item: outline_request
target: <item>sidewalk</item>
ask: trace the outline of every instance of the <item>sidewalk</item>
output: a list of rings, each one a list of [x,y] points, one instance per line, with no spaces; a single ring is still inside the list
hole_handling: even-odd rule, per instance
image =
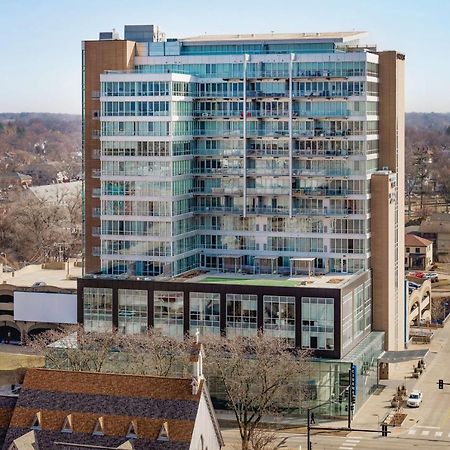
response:
[[[391,406],[391,400],[398,386],[405,384],[408,393],[416,388],[421,379],[412,378],[413,365],[417,363],[414,361],[409,361],[398,363],[390,367],[390,380],[380,380],[380,385],[384,387],[380,393],[373,394],[360,409],[355,416],[352,422],[352,427],[359,428],[376,428],[378,423],[384,419],[388,413],[394,410]],[[431,343],[426,345],[415,344],[409,345],[411,350],[428,348],[429,352],[426,359],[427,368],[425,374],[429,371],[444,345],[448,344],[449,326],[448,324],[443,328],[437,329]],[[402,425],[403,430],[411,427],[416,423],[416,419],[411,419],[408,415]],[[333,422],[333,426],[341,426],[341,421],[337,422]],[[403,412],[408,413],[408,409],[405,408]]]

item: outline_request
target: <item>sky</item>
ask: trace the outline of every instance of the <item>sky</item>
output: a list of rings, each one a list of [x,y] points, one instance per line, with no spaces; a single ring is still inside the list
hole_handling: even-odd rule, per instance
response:
[[[111,31],[114,27],[123,38],[123,25],[128,24],[156,24],[170,37],[182,37],[200,34],[286,32],[367,31],[366,44],[376,43],[379,50],[396,50],[406,54],[406,111],[411,112],[450,112],[450,0],[219,0],[0,0],[0,112],[28,112],[81,113],[81,40],[98,39],[98,31]]]

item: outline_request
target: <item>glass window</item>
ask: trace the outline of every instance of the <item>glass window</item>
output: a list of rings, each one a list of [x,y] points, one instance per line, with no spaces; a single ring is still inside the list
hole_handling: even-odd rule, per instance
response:
[[[183,325],[183,292],[177,291],[154,291],[154,328],[161,330],[163,334],[178,337],[183,337],[184,332]]]
[[[257,295],[239,294],[226,294],[227,314],[226,318],[227,330],[227,336],[233,336],[237,335],[244,336],[252,336],[256,335],[257,325]]]
[[[119,331],[125,334],[134,334],[145,333],[147,330],[148,306],[147,301],[147,291],[143,290],[123,289],[118,289],[118,303],[119,307],[118,314],[118,327]]]
[[[286,339],[290,344],[295,345],[295,297],[287,296],[272,296],[266,295],[263,297],[264,303],[264,333],[268,334],[275,337]]]
[[[191,334],[195,333],[197,328],[201,334],[220,334],[220,293],[212,293],[190,292],[190,328]]]
[[[327,350],[334,350],[334,298],[320,298],[302,297],[302,347],[305,348]]]
[[[112,319],[112,289],[108,288],[97,288],[85,287],[83,292],[84,300],[84,325],[86,331],[111,331],[113,326]]]

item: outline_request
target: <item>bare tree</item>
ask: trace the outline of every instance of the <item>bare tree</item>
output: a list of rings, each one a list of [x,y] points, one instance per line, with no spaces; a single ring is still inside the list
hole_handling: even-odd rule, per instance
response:
[[[44,356],[48,366],[58,369],[66,369],[74,371],[111,372],[146,375],[165,376],[182,373],[188,364],[190,344],[189,340],[181,340],[166,336],[155,330],[151,330],[145,334],[135,334],[127,335],[114,331],[86,332],[82,326],[78,325],[56,330],[50,330],[28,339],[27,343],[35,352]]]
[[[431,299],[431,320],[437,320],[437,321],[446,319],[445,318],[445,316],[448,310],[448,306],[450,299],[449,297],[435,297]]]
[[[27,343],[35,352],[44,356],[47,366],[57,369],[63,369],[75,371],[80,371],[103,372],[108,370],[107,364],[110,360],[111,352],[120,347],[121,337],[117,332],[110,331],[106,332],[87,333],[82,326],[72,326],[62,329],[50,330],[28,339]]]
[[[79,253],[81,248],[80,232],[81,228],[81,192],[61,195],[57,192],[56,201],[44,198],[38,198],[29,192],[23,192],[11,194],[10,202],[6,208],[0,223],[0,237],[3,248],[8,248],[21,259],[31,263],[38,263],[60,257],[62,252],[65,257],[73,256]]]
[[[257,426],[254,430],[250,438],[250,445],[252,450],[277,450],[286,447],[283,445],[287,442],[287,438],[279,438],[278,434],[276,429],[268,428],[264,428],[261,426]]]
[[[443,150],[436,150],[434,153],[434,173],[437,184],[437,191],[441,196],[445,203],[446,210],[447,214],[449,212],[450,196],[450,160],[448,152]]]
[[[420,202],[420,209],[423,209],[424,205],[423,200],[425,192],[425,184],[428,179],[429,175],[429,163],[430,157],[428,153],[428,148],[417,148],[413,155],[413,165],[415,169],[415,174],[418,186],[419,186]]]
[[[127,364],[130,370],[134,373],[142,375],[146,375],[167,376],[175,372],[179,373],[186,366],[189,353],[189,342],[186,340],[181,340],[171,337],[163,335],[159,330],[150,329],[146,334],[122,335],[121,344],[122,349],[126,356]]]
[[[228,338],[218,337],[204,338],[206,371],[208,377],[215,376],[224,387],[228,399],[228,403],[236,418],[242,443],[242,450],[248,450],[252,448],[252,438],[255,446],[257,441],[261,444],[260,424],[264,416],[277,414],[286,406],[297,406],[302,396],[302,378],[306,375],[309,365],[306,360],[307,353],[294,350],[287,345],[286,341],[260,333],[255,337],[234,337]]]

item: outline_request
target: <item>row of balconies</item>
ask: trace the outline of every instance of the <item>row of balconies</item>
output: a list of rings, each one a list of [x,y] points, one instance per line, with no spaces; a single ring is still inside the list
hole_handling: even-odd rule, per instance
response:
[[[292,176],[309,176],[313,177],[320,176],[344,176],[359,175],[348,168],[340,169],[322,169],[318,170],[313,169],[293,168],[292,172]],[[221,168],[194,168],[192,172],[195,174],[206,175],[229,175],[244,176],[244,169],[239,167],[223,167]],[[247,168],[246,172],[247,176],[289,176],[290,174],[289,168]]]
[[[374,135],[379,134],[377,130],[366,131],[354,130],[344,130],[340,131],[323,129],[318,129],[314,130],[293,130],[292,133],[293,138],[328,138],[332,137],[337,138],[345,138],[349,136],[359,136]],[[238,138],[243,137],[243,130],[208,130],[198,129],[194,131],[194,137],[215,137]],[[261,129],[259,130],[247,130],[246,135],[248,137],[272,137],[277,138],[284,137],[289,138],[289,130],[267,130]]]
[[[293,197],[339,197],[346,198],[352,196],[366,196],[366,194],[356,191],[341,189],[313,188],[302,188],[294,187],[292,191]],[[243,187],[227,188],[216,187],[208,189],[198,188],[194,188],[194,194],[201,195],[223,196],[226,195],[236,195],[243,196]],[[269,195],[274,196],[289,195],[288,187],[283,187],[281,188],[247,188],[246,193],[250,196]]]
[[[345,216],[359,214],[357,215],[368,214],[363,210],[354,209],[348,208],[302,208],[294,207],[292,210],[292,214],[297,215],[322,216]],[[280,207],[262,206],[254,207],[248,206],[246,209],[246,213],[252,215],[276,215],[287,216],[290,212],[288,207]],[[228,213],[243,215],[243,207],[227,206],[193,206],[193,212],[200,213],[222,213],[226,214]]]
[[[278,111],[258,109],[258,110],[246,110],[246,116],[248,120],[255,119],[289,119],[289,112],[286,110],[278,110]],[[202,118],[200,119],[214,118],[221,119],[229,117],[238,117],[243,118],[245,114],[241,111],[233,110],[214,110],[209,111],[201,110],[197,110],[193,112],[194,118]],[[292,116],[295,119],[300,118],[305,119],[303,118],[333,117],[347,117],[352,115],[352,111],[348,110],[334,113],[328,112],[314,114],[310,111],[301,111],[297,109],[293,109]]]
[[[326,99],[342,98],[347,99],[348,97],[361,96],[378,96],[377,91],[331,91],[327,90],[317,91],[295,90],[292,91],[292,97],[300,98],[307,98],[310,100],[320,99],[322,101]],[[212,99],[224,99],[228,98],[235,99],[243,99],[244,95],[243,90],[235,92],[224,91],[210,92],[199,92],[193,98]],[[280,98],[289,97],[289,91],[275,92],[267,92],[259,90],[258,91],[252,90],[246,90],[246,96],[252,98],[259,98],[257,97],[266,98],[268,97],[273,98]]]
[[[326,150],[322,149],[318,150],[295,149],[291,150],[294,157],[319,157],[326,158],[339,156],[340,157],[358,156],[363,155],[364,157],[364,153],[354,153],[351,151],[345,149],[335,150]],[[239,148],[234,148],[232,149],[194,149],[194,155],[198,157],[201,156],[209,156],[232,157],[242,158],[244,155],[244,150]],[[275,149],[253,148],[247,148],[247,156],[266,157],[289,157],[289,149],[285,148]]]

